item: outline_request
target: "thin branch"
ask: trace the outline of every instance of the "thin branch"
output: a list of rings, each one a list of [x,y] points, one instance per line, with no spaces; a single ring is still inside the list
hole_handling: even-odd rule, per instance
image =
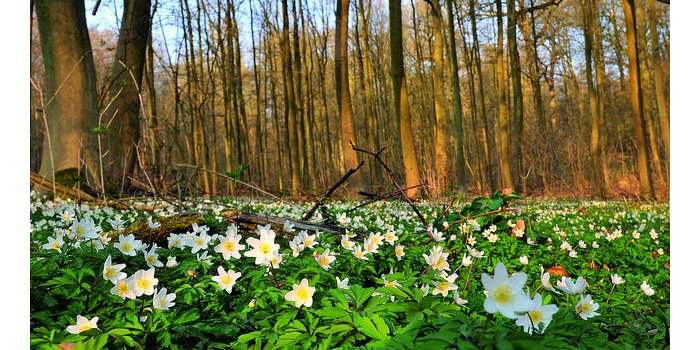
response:
[[[223,173],[215,172],[205,168],[201,168],[194,165],[184,164],[174,164],[175,167],[182,167],[194,169],[207,172],[218,176],[223,177],[235,183],[239,183],[247,187],[257,191],[273,198],[279,201],[285,202],[283,199],[273,194],[253,185],[231,177]]]
[[[400,191],[404,199],[410,206],[416,215],[427,231],[429,226],[427,222],[415,205],[413,201],[407,194],[405,190],[399,185],[395,175],[385,162],[381,158],[381,153],[387,148],[383,147],[378,152],[373,152],[359,148],[355,144],[351,142],[352,149],[357,152],[364,153],[373,156],[378,163],[382,166],[389,176],[395,188]]]
[[[324,193],[310,210],[303,216],[302,220],[309,220],[317,209],[322,205],[325,200],[331,196],[334,191],[338,188],[346,181],[363,166],[365,162],[361,161],[356,167],[351,169],[340,179],[330,188]]]

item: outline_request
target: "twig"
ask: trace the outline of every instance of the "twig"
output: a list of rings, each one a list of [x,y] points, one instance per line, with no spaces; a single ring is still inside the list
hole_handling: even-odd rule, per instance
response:
[[[372,152],[359,148],[353,143],[351,142],[352,149],[358,152],[364,153],[373,156],[385,170],[389,176],[395,188],[400,191],[403,197],[413,210],[416,214],[418,218],[428,232],[430,231],[428,228],[429,226],[427,222],[415,205],[411,198],[407,194],[405,190],[399,185],[395,175],[385,162],[381,158],[381,153],[385,150],[385,146],[376,152]]]
[[[101,0],[97,0],[94,6],[92,11],[92,15],[95,16],[97,13],[99,7],[101,3]]]
[[[55,199],[56,192],[55,171],[55,167],[54,160],[53,151],[50,132],[47,119],[46,112],[46,105],[44,102],[44,97],[42,89],[30,78],[31,85],[36,89],[39,95],[39,100],[41,104],[42,117],[46,131],[46,134],[49,151],[49,158],[51,167],[52,183],[53,187],[52,187],[54,198]]]
[[[334,191],[338,188],[346,181],[363,166],[365,162],[361,161],[356,167],[351,169],[340,179],[330,188],[322,195],[314,205],[302,218],[302,220],[306,220],[310,219],[316,210],[322,205],[325,200],[331,196]]]
[[[423,187],[423,184],[407,187],[397,190],[395,190],[386,194],[380,195],[373,195],[372,193],[372,198],[365,201],[346,211],[347,214],[355,210],[373,203],[376,202],[394,197],[400,194],[402,190],[405,191],[415,188]]]
[[[175,167],[181,167],[190,168],[198,170],[207,172],[227,179],[234,182],[239,183],[247,187],[257,191],[273,198],[279,201],[285,202],[283,199],[273,194],[253,185],[231,177],[223,173],[215,172],[205,168],[201,168],[194,165],[184,164],[174,164]]]

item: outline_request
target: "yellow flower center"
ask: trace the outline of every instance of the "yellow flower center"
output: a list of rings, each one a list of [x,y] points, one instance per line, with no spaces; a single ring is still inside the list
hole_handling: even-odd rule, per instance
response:
[[[541,323],[542,322],[544,318],[540,310],[533,310],[529,312],[529,314],[530,318],[533,324],[533,325],[537,325]]]
[[[260,244],[259,249],[262,254],[269,254],[271,251],[271,246],[268,242],[264,242]]]
[[[122,245],[123,250],[126,251],[131,251],[132,249],[132,245],[130,243],[126,242],[125,241]]]
[[[116,272],[114,268],[113,267],[109,267],[105,269],[105,273],[104,273],[106,277],[111,278],[115,276],[115,272]]]
[[[156,262],[157,258],[155,255],[149,255],[147,259],[147,262],[151,264],[154,264]]]
[[[221,276],[220,280],[221,282],[221,284],[225,285],[232,284],[232,278],[230,275],[226,274],[226,275]]]
[[[128,293],[129,291],[128,285],[126,281],[124,280],[120,281],[119,281],[117,285],[117,289],[118,293],[124,295]]]
[[[445,291],[448,290],[449,286],[449,283],[446,281],[441,281],[443,282],[439,282],[436,287],[437,287],[437,289],[441,291]]]
[[[493,294],[493,298],[497,303],[502,304],[506,304],[510,302],[512,300],[513,294],[511,287],[507,285],[501,285],[494,290]]]
[[[314,242],[314,240],[310,238],[306,238],[304,241],[304,245],[308,247],[312,246]]]
[[[448,265],[446,260],[444,257],[440,257],[435,264],[435,268],[438,269],[447,269]]]
[[[142,278],[137,279],[136,284],[137,288],[141,290],[144,290],[148,288],[150,284],[148,279],[144,277]]]
[[[196,238],[195,241],[196,245],[198,246],[202,246],[206,243],[203,242],[205,242],[203,238]]]
[[[589,313],[593,311],[593,307],[591,303],[584,303],[579,306],[575,307],[579,314],[580,313]]]
[[[83,323],[78,325],[79,332],[87,331],[88,330],[92,329],[92,327],[90,323],[88,321],[87,323]]]
[[[231,252],[229,251],[234,251],[236,247],[236,244],[232,241],[226,241],[223,245],[223,246],[224,251]]]
[[[55,241],[51,244],[51,248],[57,250],[59,250],[61,248],[61,244],[59,242]]]
[[[77,236],[81,236],[83,235],[85,231],[84,227],[80,226],[77,226],[76,229],[76,234]]]
[[[319,260],[319,264],[323,267],[328,266],[330,262],[329,263],[329,258],[325,256],[321,256]]]
[[[299,288],[296,293],[299,300],[305,300],[309,298],[310,294],[308,288],[301,287],[303,288]]]

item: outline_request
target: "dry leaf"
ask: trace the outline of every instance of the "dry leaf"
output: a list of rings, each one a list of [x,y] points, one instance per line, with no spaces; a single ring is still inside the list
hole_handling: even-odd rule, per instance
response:
[[[554,266],[547,269],[547,272],[551,274],[549,275],[560,276],[568,276],[568,272],[566,270],[563,266],[557,265],[558,266]]]

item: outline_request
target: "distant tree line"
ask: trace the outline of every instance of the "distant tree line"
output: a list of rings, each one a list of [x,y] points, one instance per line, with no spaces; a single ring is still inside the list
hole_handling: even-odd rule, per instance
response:
[[[393,0],[381,1],[359,0],[316,1],[300,0],[116,0],[122,10],[118,34],[88,28],[86,15],[109,10],[100,0],[90,9],[80,0],[32,0],[32,169],[48,179],[109,195],[156,191],[173,194],[226,195],[240,190],[230,178],[237,178],[273,192],[297,197],[320,193],[363,159],[367,165],[348,182],[347,193],[366,192],[378,193],[391,189],[391,181],[375,161],[353,150],[352,144],[371,150],[386,148],[382,156],[408,188],[410,196],[436,198],[455,192],[476,194],[508,188],[522,193],[551,195],[634,196],[649,199],[667,199],[670,163],[669,102],[669,4],[656,0]]]

